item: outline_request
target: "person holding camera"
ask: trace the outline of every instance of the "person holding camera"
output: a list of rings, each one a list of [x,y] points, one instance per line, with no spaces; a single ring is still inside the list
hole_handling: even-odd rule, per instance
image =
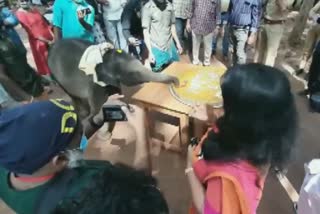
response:
[[[53,20],[55,40],[58,40],[62,38],[77,38],[89,41],[94,42],[93,28],[95,16],[95,9],[84,0],[55,0],[53,8]]]
[[[232,213],[256,213],[262,194],[265,180],[269,170],[276,167],[284,170],[292,152],[296,138],[297,122],[297,115],[294,100],[287,77],[278,69],[259,64],[247,64],[233,67],[228,70],[221,79],[221,87],[224,104],[223,111],[211,112],[218,117],[217,121],[210,127],[208,132],[203,136],[200,142],[192,141],[188,151],[187,166],[185,172],[189,182],[194,206],[191,213],[213,214]],[[198,112],[197,118],[212,119],[207,117],[207,110],[203,109],[204,113]],[[272,105],[272,108],[265,108]]]
[[[72,105],[62,100],[55,100],[36,102],[0,112],[0,198],[16,212],[21,214],[40,213],[62,213],[75,214],[79,211],[84,214],[108,212],[117,214],[132,213],[144,213],[144,211],[155,214],[168,213],[168,207],[161,193],[158,189],[156,181],[153,177],[147,174],[148,162],[147,141],[146,137],[143,110],[133,105],[128,106],[119,100],[120,95],[112,95],[104,105],[103,109],[109,109],[110,105],[119,107],[129,123],[136,132],[136,149],[132,168],[117,164],[113,165],[105,161],[94,161],[84,160],[83,157],[88,149],[88,140],[104,123],[106,119],[102,110],[87,124],[82,124]],[[44,130],[40,132],[35,127],[40,127]],[[18,129],[20,134],[15,134]]]

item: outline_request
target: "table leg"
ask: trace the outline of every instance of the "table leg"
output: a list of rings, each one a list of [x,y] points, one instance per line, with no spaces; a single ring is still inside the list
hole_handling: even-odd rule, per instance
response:
[[[141,103],[137,103],[137,105],[143,109],[145,113],[145,121],[146,133],[147,145],[146,143],[147,148],[148,164],[148,171],[151,175],[152,173],[152,165],[151,148],[151,137],[150,128],[150,124],[152,124],[150,116],[150,112],[148,107],[145,106]]]

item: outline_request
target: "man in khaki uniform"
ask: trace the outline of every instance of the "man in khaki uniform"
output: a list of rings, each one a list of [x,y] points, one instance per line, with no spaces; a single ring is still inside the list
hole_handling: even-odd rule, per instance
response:
[[[303,70],[304,70],[308,60],[309,60],[317,43],[319,42],[320,38],[320,0],[311,10],[309,13],[309,19],[311,19],[314,21],[313,22],[312,26],[308,32],[303,51],[303,54],[301,62],[299,68]]]
[[[258,44],[255,55],[254,61],[265,64],[265,65],[274,66],[275,60],[277,56],[277,52],[280,45],[280,42],[284,32],[284,24],[287,18],[289,5],[292,5],[294,0],[265,0],[265,6],[264,13],[262,19],[263,24],[260,29],[258,39]]]

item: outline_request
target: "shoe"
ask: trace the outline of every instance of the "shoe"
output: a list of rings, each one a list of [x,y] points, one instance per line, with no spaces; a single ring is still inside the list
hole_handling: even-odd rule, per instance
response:
[[[209,62],[205,62],[204,61],[203,66],[210,66],[212,64]]]
[[[297,93],[299,96],[308,96],[310,93],[311,92],[307,89],[300,91]]]
[[[192,64],[195,65],[202,65],[202,62],[198,61],[193,61]]]

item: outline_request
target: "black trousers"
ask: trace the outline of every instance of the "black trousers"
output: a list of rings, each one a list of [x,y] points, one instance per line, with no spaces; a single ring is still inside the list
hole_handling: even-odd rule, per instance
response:
[[[310,68],[309,74],[308,89],[311,95],[315,93],[320,92],[320,50],[318,50],[316,49],[313,54],[313,59]]]

